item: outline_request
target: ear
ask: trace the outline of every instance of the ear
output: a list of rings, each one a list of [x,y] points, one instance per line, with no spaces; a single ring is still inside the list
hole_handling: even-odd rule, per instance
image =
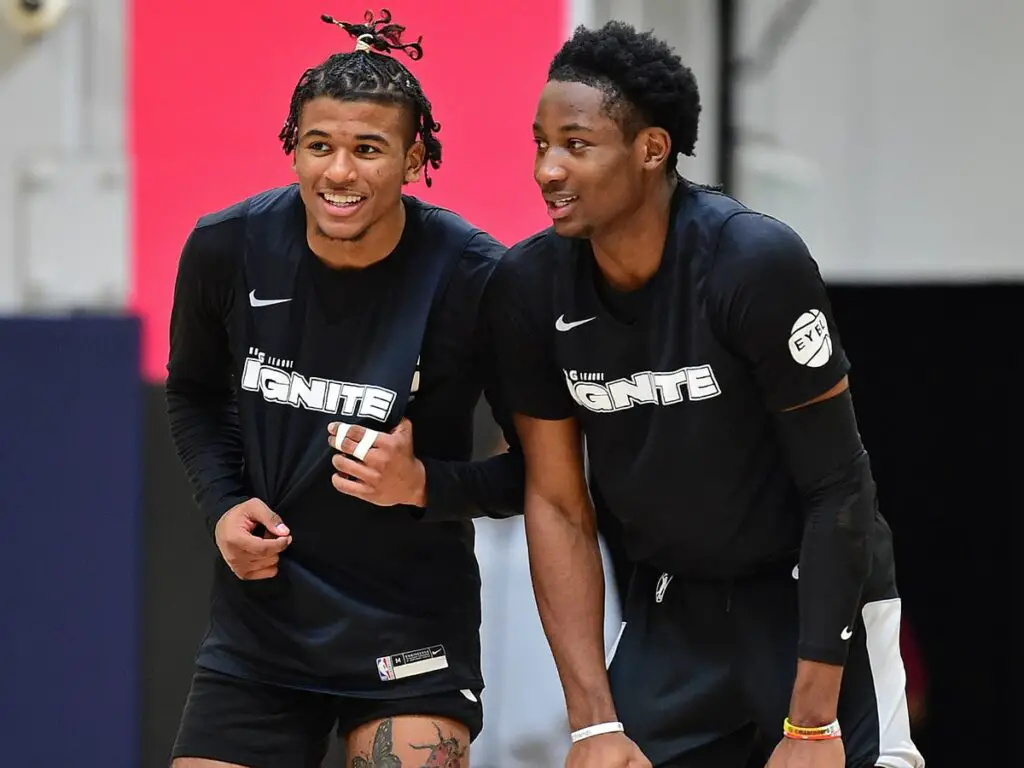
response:
[[[656,127],[649,127],[640,131],[637,137],[637,148],[642,166],[646,170],[655,171],[660,169],[673,158],[670,135],[664,129]]]
[[[426,149],[424,144],[421,140],[417,140],[410,146],[405,155],[405,160],[404,183],[414,183],[419,181],[425,160]]]

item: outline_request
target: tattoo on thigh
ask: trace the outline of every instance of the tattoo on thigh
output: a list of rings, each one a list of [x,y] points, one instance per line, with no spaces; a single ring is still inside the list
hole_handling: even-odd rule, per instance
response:
[[[437,742],[433,744],[422,745],[410,744],[416,750],[430,750],[430,754],[420,768],[463,768],[463,760],[467,748],[459,742],[458,738],[454,736],[448,737],[444,736],[439,726],[435,722],[434,726],[437,732]]]
[[[381,721],[376,730],[372,746],[372,753],[367,756],[353,756],[351,768],[403,768],[400,758],[393,753],[393,726],[392,719],[388,718]]]
[[[370,754],[352,757],[351,768],[402,768],[402,760],[393,752],[393,720],[389,718],[381,721],[376,729]],[[429,744],[409,744],[413,749],[431,751],[419,768],[465,768],[464,763],[466,748],[456,736],[445,737],[438,725],[433,723],[437,734],[437,742]]]

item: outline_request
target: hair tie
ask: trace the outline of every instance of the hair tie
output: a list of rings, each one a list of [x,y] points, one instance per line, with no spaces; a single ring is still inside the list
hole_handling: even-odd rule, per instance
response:
[[[374,36],[370,34],[363,34],[357,38],[354,50],[357,52],[360,51],[373,52],[371,44],[374,40]]]

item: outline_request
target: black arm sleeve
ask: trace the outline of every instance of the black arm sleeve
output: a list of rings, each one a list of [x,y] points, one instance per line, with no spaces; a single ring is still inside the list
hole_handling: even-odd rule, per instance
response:
[[[484,318],[484,309],[489,299],[490,278],[505,249],[500,243],[481,232],[473,238],[467,248],[476,265],[472,270],[470,297],[457,297],[469,305],[474,315],[472,364],[482,385],[484,395],[509,447],[507,451],[479,461],[446,461],[421,457],[426,471],[427,508],[421,511],[421,520],[432,522],[471,519],[481,517],[506,518],[522,514],[524,497],[524,464],[519,442],[504,404],[495,366],[494,346]]]
[[[861,443],[849,393],[801,408],[797,408],[833,389],[846,375],[850,367],[839,338],[823,280],[803,241],[788,227],[774,219],[748,211],[731,217],[722,230],[712,279],[720,331],[726,344],[745,360],[775,421],[785,460],[801,496],[804,531],[800,561],[800,655],[803,659],[839,664],[845,660],[849,636],[869,564],[868,539],[874,517],[875,495],[868,459]]]
[[[249,498],[243,480],[243,452],[236,405],[231,382],[231,360],[225,323],[225,314],[230,295],[230,253],[224,253],[229,244],[220,242],[224,235],[212,227],[195,229],[186,243],[179,262],[170,321],[170,349],[165,393],[171,438],[193,489],[194,496],[211,533],[222,515],[233,506]]]
[[[861,599],[861,591],[869,572],[871,559],[870,538],[876,513],[876,494],[868,456],[861,442],[850,392],[846,390],[836,397],[775,416],[777,429],[787,462],[804,502],[804,532],[800,556],[799,600],[800,609],[799,658],[839,665],[845,663],[849,640]]]

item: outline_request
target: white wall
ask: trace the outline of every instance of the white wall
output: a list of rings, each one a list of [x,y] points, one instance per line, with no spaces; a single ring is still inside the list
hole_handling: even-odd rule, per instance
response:
[[[53,33],[33,44],[24,43],[0,22],[0,277],[0,313],[50,311],[66,308],[117,308],[123,304],[128,288],[127,214],[124,165],[124,0],[72,0],[71,10]]]
[[[801,231],[830,280],[956,281],[1024,277],[1024,261],[1020,233],[1021,182],[1024,177],[1024,84],[1024,1],[1005,0],[816,0],[769,74],[751,79],[741,89],[741,117],[747,140],[741,156],[739,195],[749,204],[779,215]],[[747,0],[744,4],[742,52],[750,54],[770,17],[785,4],[782,0]]]

